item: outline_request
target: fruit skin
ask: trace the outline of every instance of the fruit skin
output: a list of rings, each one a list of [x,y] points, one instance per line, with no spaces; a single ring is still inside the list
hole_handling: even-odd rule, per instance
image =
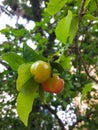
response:
[[[44,91],[52,93],[54,93],[58,94],[63,91],[64,87],[64,80],[62,79],[57,75],[53,75],[53,77],[51,77],[46,81],[43,83],[42,82],[42,87]]]
[[[36,82],[40,83],[45,82],[49,77],[50,79],[51,73],[51,67],[49,63],[39,60],[40,61],[37,61],[31,65],[30,72],[31,70],[32,75],[33,75]]]

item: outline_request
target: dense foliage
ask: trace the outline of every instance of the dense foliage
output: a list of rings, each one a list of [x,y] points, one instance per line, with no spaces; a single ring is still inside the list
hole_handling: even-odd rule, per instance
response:
[[[51,0],[47,1],[41,0],[11,0],[7,1],[4,1],[2,7],[0,4],[1,11],[5,12],[9,17],[16,15],[17,17],[16,26],[15,28],[10,25],[6,25],[6,27],[0,31],[6,38],[6,40],[0,44],[0,65],[4,66],[4,70],[0,72],[0,126],[1,130],[27,130],[27,126],[29,130],[67,130],[65,129],[74,130],[84,130],[82,129],[94,130],[98,129],[98,93],[97,95],[98,87],[98,32],[98,0]],[[31,76],[30,72],[28,70],[31,64],[32,63],[39,60],[48,61],[51,64],[53,73],[58,73],[60,77],[64,79],[64,90],[59,94],[51,94],[43,91],[36,82],[30,80]],[[28,21],[32,21],[36,25],[29,30],[23,25],[18,23],[20,17]],[[29,40],[32,41],[32,45],[27,44]],[[19,116],[16,113],[16,105],[17,109]],[[10,98],[5,101],[5,97]],[[31,92],[32,86],[34,86],[33,90]],[[25,89],[21,89],[23,85]],[[27,86],[29,88],[28,92]]]

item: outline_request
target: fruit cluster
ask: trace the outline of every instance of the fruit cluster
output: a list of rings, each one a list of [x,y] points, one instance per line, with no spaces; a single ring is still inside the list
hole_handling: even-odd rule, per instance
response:
[[[30,70],[36,82],[40,83],[44,91],[52,93],[56,93],[57,94],[61,92],[64,88],[64,81],[63,79],[58,76],[60,75],[54,74],[50,74],[52,73],[51,70],[51,65],[48,63],[40,60],[38,61],[37,61],[31,65],[31,66]]]

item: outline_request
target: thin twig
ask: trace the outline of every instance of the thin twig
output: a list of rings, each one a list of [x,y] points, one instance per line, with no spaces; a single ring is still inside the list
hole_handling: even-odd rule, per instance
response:
[[[8,9],[1,5],[0,6],[1,10],[5,12],[7,14],[11,16],[15,15],[14,14],[13,12],[8,10]]]
[[[7,63],[0,60],[0,64],[8,69],[10,68],[8,64]]]

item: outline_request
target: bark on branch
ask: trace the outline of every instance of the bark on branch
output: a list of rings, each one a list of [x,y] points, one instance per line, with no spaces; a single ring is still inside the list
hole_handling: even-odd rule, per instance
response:
[[[75,52],[78,57],[80,60],[82,64],[86,74],[87,74],[88,77],[97,83],[98,83],[98,80],[92,76],[90,74],[86,66],[86,64],[80,52],[78,45],[78,40],[79,36],[78,35],[78,31],[76,35],[74,42],[75,40],[75,45],[76,51]],[[82,0],[79,13],[78,16],[79,14],[79,22],[78,27],[80,30],[80,24],[85,11],[84,8],[84,7],[86,0]]]
[[[58,116],[55,110],[52,109],[49,105],[45,104],[45,106],[56,118],[57,119],[62,130],[66,130],[62,121]]]

